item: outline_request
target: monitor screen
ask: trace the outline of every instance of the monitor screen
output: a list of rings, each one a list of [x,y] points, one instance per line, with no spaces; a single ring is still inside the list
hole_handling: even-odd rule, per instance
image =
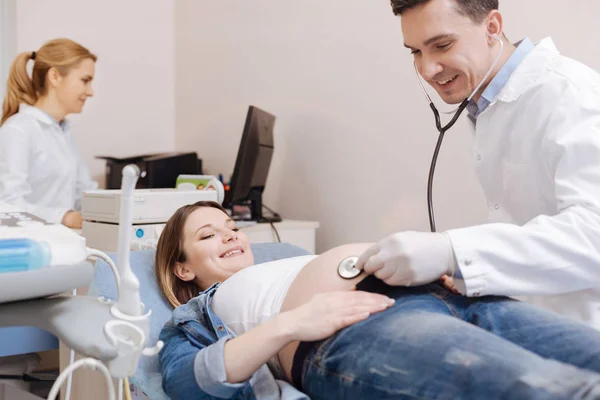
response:
[[[275,121],[275,116],[254,106],[250,106],[247,115],[230,185],[230,189],[226,194],[224,202],[225,207],[232,207],[236,204],[247,204],[251,207],[252,220],[260,220],[262,216],[262,193],[265,188],[274,148],[273,130]]]

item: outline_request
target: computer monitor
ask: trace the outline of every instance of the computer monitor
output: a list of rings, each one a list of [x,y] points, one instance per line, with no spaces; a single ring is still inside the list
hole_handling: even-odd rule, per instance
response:
[[[274,219],[281,220],[277,217],[267,219],[263,215],[262,194],[265,188],[269,169],[274,149],[273,130],[276,117],[254,106],[250,106],[248,111],[242,136],[229,189],[225,194],[224,205],[233,209],[235,205],[248,205],[250,209],[250,215],[249,220],[260,222],[275,222]],[[247,219],[234,214],[234,219]]]

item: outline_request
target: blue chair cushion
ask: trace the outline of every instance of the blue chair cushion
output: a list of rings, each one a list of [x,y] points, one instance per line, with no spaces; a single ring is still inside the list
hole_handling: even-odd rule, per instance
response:
[[[140,282],[140,297],[145,306],[145,310],[151,310],[150,325],[150,331],[148,345],[153,345],[157,342],[160,331],[171,315],[173,309],[161,294],[156,280],[154,267],[155,253],[154,249],[131,251],[130,263],[133,271]],[[150,398],[158,400],[169,399],[162,390],[160,372],[157,357],[146,357],[142,356],[135,374],[130,381]],[[302,248],[286,243],[260,243],[251,245],[256,264],[310,254]],[[118,298],[114,276],[108,264],[99,259],[96,263],[95,275],[88,290],[88,296],[101,296],[114,300]],[[107,254],[116,262],[117,256],[116,252]]]

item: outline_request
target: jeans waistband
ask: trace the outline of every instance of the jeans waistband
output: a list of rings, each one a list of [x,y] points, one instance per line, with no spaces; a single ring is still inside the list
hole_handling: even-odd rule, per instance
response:
[[[292,384],[299,390],[301,390],[301,384],[304,361],[312,349],[323,342],[321,341],[314,342],[300,342],[293,359],[291,372]],[[356,290],[371,292],[371,293],[386,294],[395,288],[389,285],[372,275],[370,275],[357,284]]]

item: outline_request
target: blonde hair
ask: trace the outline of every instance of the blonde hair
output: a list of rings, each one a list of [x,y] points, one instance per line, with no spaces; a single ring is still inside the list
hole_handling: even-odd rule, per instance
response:
[[[174,274],[177,263],[182,263],[186,261],[183,243],[184,241],[183,230],[186,221],[190,214],[196,210],[203,207],[209,207],[218,209],[227,214],[226,210],[218,203],[210,201],[200,201],[193,204],[184,206],[178,209],[167,222],[158,241],[155,259],[155,268],[156,278],[161,292],[165,298],[173,307],[177,307],[187,302],[198,295],[202,288],[192,281],[184,281]]]
[[[18,112],[20,102],[32,105],[46,92],[45,82],[48,71],[52,68],[56,68],[62,76],[66,76],[74,66],[86,59],[90,59],[96,62],[97,57],[86,48],[69,39],[60,38],[47,42],[37,51],[20,53],[12,63],[8,80],[6,94],[3,104],[3,111],[0,126],[9,118]],[[27,64],[28,60],[34,60],[31,79],[27,72]]]

